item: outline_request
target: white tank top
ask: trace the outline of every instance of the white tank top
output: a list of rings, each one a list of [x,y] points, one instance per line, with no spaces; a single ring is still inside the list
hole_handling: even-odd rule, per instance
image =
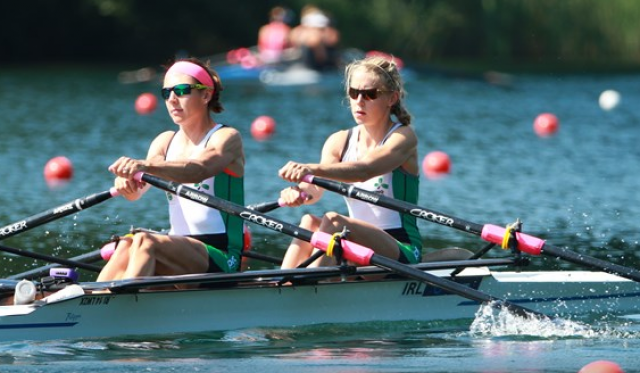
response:
[[[175,195],[167,192],[167,196],[169,207],[169,213],[171,228],[169,234],[180,235],[190,235],[211,234],[226,233],[225,226],[220,212],[217,210]],[[185,185],[204,193],[214,195],[214,183],[215,177],[211,177],[199,183],[185,183]],[[196,147],[192,153],[191,158],[197,157],[206,147],[208,141],[215,131],[224,126],[218,123],[215,127],[210,130]],[[170,161],[178,158],[176,154],[178,151],[171,141],[167,150],[166,160]]]
[[[345,201],[347,205],[350,217],[362,220],[372,224],[384,230],[398,228],[402,227],[401,217],[398,212],[372,204],[354,199],[345,197]],[[394,199],[392,176],[392,172],[386,174],[374,177],[363,182],[357,182],[351,184],[356,187],[369,191],[379,193]],[[342,158],[342,162],[351,161],[357,161],[359,158],[358,145],[359,134],[361,126],[356,126],[353,129]],[[401,123],[395,123],[390,129],[378,146],[382,145],[387,139],[392,132],[402,125]]]

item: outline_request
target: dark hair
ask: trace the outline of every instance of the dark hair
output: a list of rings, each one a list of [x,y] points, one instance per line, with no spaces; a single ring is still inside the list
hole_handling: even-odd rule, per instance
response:
[[[348,93],[352,73],[358,68],[363,68],[367,71],[376,74],[386,90],[398,92],[398,100],[391,108],[391,114],[395,115],[398,121],[405,125],[410,125],[412,117],[404,105],[403,100],[407,93],[405,92],[403,81],[398,68],[393,59],[380,56],[373,56],[351,62],[345,69],[345,91]]]
[[[194,57],[189,57],[176,60],[168,67],[170,67],[173,63],[181,61],[185,61],[193,63],[205,69],[212,78],[214,86],[214,92],[211,99],[208,103],[208,109],[214,113],[221,113],[224,109],[220,101],[221,93],[224,89],[220,78],[217,72],[210,67],[210,61],[203,62],[198,59]],[[198,82],[202,84],[204,82]]]

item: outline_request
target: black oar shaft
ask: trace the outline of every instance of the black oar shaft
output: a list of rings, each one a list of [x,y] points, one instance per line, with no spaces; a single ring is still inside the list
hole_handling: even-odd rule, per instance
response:
[[[307,181],[323,188],[343,195],[350,198],[356,199],[420,218],[435,223],[478,235],[482,234],[483,225],[473,223],[433,210],[429,210],[404,201],[397,200],[374,192],[371,192],[358,188],[346,183],[315,177],[308,177]]]
[[[619,265],[606,261],[572,251],[565,248],[557,247],[546,243],[543,247],[541,253],[550,256],[559,258],[575,264],[594,269],[602,270],[602,271],[640,282],[640,271],[632,268]]]
[[[161,189],[212,208],[224,211],[252,223],[263,226],[269,229],[295,237],[307,242],[311,241],[313,233],[297,226],[265,215],[259,211],[259,209],[254,210],[231,202],[224,199],[213,196],[185,186],[179,183],[170,181],[148,174],[142,174],[141,180]]]
[[[409,203],[384,196],[355,187],[350,184],[307,175],[305,181],[348,197],[371,203],[435,223],[447,226],[479,236],[491,243],[497,244],[501,243],[505,232],[505,228],[489,224],[483,225],[469,222],[452,216],[431,210]],[[616,275],[640,282],[640,271],[574,252],[564,248],[555,247],[536,237],[518,232],[516,236],[519,250],[534,255],[542,254],[563,259],[573,263]]]
[[[247,206],[247,208],[261,212],[269,212],[276,209],[280,207],[280,202],[278,201],[271,201],[267,202],[263,202]]]
[[[51,264],[36,268],[6,277],[10,280],[33,279],[38,279],[48,275],[53,268],[58,268],[61,264],[76,268],[82,268],[83,265],[97,262],[103,260],[100,249],[70,258],[66,264],[63,263]],[[100,271],[100,267],[96,266],[91,266],[91,271],[98,272]]]
[[[0,229],[0,240],[4,239],[52,221],[72,214],[105,201],[117,195],[115,189],[110,190],[97,193],[71,201],[65,204],[55,207],[22,220],[5,226]]]
[[[135,176],[142,181],[174,194],[212,208],[224,211],[248,221],[311,243],[319,249],[326,250],[327,238],[328,234],[321,232],[314,233],[298,226],[287,223],[217,197],[206,194],[178,183],[165,180],[149,174],[140,174]],[[416,280],[421,281],[463,297],[482,303],[487,302],[499,308],[507,308],[514,311],[520,315],[526,316],[535,315],[548,318],[547,315],[519,306],[502,299],[496,298],[448,279],[439,277],[413,268],[388,258],[374,254],[371,250],[355,243],[345,240],[341,240],[345,259],[364,265],[372,264],[390,269],[397,273]]]
[[[6,252],[25,257],[29,257],[32,258],[60,264],[84,269],[96,272],[98,272],[102,269],[100,267],[72,260],[61,258],[56,257],[44,254],[14,248],[0,245],[0,251]]]

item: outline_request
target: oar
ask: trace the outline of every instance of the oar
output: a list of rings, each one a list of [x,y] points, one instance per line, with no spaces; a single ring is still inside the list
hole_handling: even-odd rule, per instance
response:
[[[75,267],[97,272],[101,271],[101,267],[96,266],[73,260],[62,258],[60,258],[48,255],[25,250],[18,249],[2,245],[0,245],[0,251],[6,252],[21,256],[47,261],[51,263],[56,263],[72,267]]]
[[[104,191],[80,198],[74,200],[54,208],[42,212],[27,218],[0,228],[0,241],[17,234],[31,229],[52,221],[72,214],[100,203],[118,195],[118,193],[114,187],[109,190]]]
[[[67,263],[62,263],[58,261],[59,257],[54,260],[44,259],[56,264],[51,264],[39,267],[6,277],[10,280],[33,279],[39,279],[45,276],[49,275],[51,269],[58,268],[61,264],[76,268],[82,268],[81,266],[97,262],[103,260],[99,248],[88,253],[83,254],[67,259],[63,259]],[[91,266],[90,270],[97,273],[102,269],[98,266]]]
[[[490,224],[478,224],[470,222],[445,214],[409,203],[364,190],[347,183],[324,179],[309,175],[304,178],[304,181],[343,195],[347,197],[356,199],[420,218],[431,222],[450,227],[479,236],[488,242],[496,244],[502,244],[505,238],[505,234],[509,234],[506,228]],[[515,232],[518,250],[533,255],[545,255],[566,260],[573,263],[587,267],[600,270],[636,281],[640,283],[640,271],[635,269],[619,265],[582,254],[577,253],[567,249],[554,246],[539,238],[519,232]]]
[[[178,183],[165,180],[149,174],[138,173],[134,176],[136,180],[148,183],[163,190],[215,209],[221,210],[250,222],[281,233],[309,242],[316,248],[326,251],[329,246],[333,246],[332,236],[324,232],[313,232],[271,217],[256,211],[220,198],[215,197]],[[526,317],[533,315],[550,318],[546,315],[517,305],[510,302],[484,293],[456,282],[427,273],[389,258],[375,254],[373,250],[344,239],[340,241],[344,258],[361,265],[373,265],[390,270],[395,273],[429,284],[433,286],[468,299],[482,303],[486,303],[498,308],[505,308],[519,315]]]
[[[26,278],[39,278],[48,275],[50,270],[57,267],[61,264],[83,269],[83,265],[93,263],[104,260],[100,248],[68,259],[61,259],[40,254],[34,254],[21,250],[11,248],[11,252],[18,255],[33,257],[37,259],[43,259],[55,264],[46,265],[7,277],[7,279],[14,279],[18,280]],[[282,200],[263,202],[247,206],[249,208],[257,211],[266,212],[273,210],[284,205]],[[276,264],[281,264],[281,259],[263,254],[248,251],[241,254],[244,256]],[[87,269],[97,272],[101,271],[101,267],[95,266],[91,266],[84,269]]]

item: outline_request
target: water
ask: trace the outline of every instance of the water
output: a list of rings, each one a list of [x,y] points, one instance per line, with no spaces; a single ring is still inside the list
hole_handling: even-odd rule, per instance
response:
[[[639,267],[637,221],[640,211],[638,164],[640,76],[548,76],[517,76],[510,90],[478,81],[415,77],[406,84],[410,94],[407,100],[420,141],[420,158],[433,150],[443,150],[452,158],[452,174],[436,181],[422,177],[420,204],[474,223],[508,224],[520,217],[525,231],[576,251],[624,265]],[[563,333],[553,328],[534,335],[478,334],[457,325],[365,325],[348,329],[338,326],[268,330],[250,330],[152,339],[0,344],[0,370],[9,372],[142,371],[157,372],[242,371],[387,372],[433,371],[438,372],[575,372],[591,361],[605,359],[616,361],[628,372],[635,371],[640,350],[637,319],[590,320],[599,333]],[[121,155],[144,157],[151,139],[159,132],[174,128],[162,105],[151,115],[139,116],[132,106],[139,93],[158,90],[157,82],[126,86],[117,83],[117,69],[92,67],[58,67],[42,70],[0,70],[1,151],[2,174],[0,221],[4,225],[83,196],[110,188],[112,179],[106,167]],[[353,123],[337,85],[313,89],[263,89],[227,82],[223,98],[226,109],[217,119],[242,131],[248,156],[246,194],[248,203],[273,200],[287,183],[277,178],[277,171],[287,160],[317,162],[324,139],[331,133]],[[1,244],[70,258],[96,248],[113,234],[123,233],[132,225],[156,229],[166,228],[166,208],[162,193],[156,190],[133,204],[118,198],[3,241]],[[419,221],[427,248],[459,246],[475,250],[484,245],[475,237],[441,226]],[[46,161],[60,154],[73,160],[75,174],[71,184],[50,190],[41,174]],[[345,209],[340,197],[327,193],[319,204],[304,208],[275,210],[272,215],[295,224],[303,213]],[[290,238],[253,226],[253,239],[256,250],[280,257]],[[267,142],[255,142],[248,133],[251,121],[259,115],[271,115],[277,122],[277,134]],[[560,118],[560,130],[555,137],[538,138],[531,129],[534,118],[542,112],[552,112]],[[43,263],[4,254],[0,259],[2,277]],[[623,97],[620,106],[608,113],[598,107],[598,95],[606,89],[617,89]],[[533,258],[532,268],[578,268],[558,260]],[[269,265],[252,261],[252,269]],[[497,248],[489,256],[503,255]],[[83,273],[84,281],[94,275]]]

